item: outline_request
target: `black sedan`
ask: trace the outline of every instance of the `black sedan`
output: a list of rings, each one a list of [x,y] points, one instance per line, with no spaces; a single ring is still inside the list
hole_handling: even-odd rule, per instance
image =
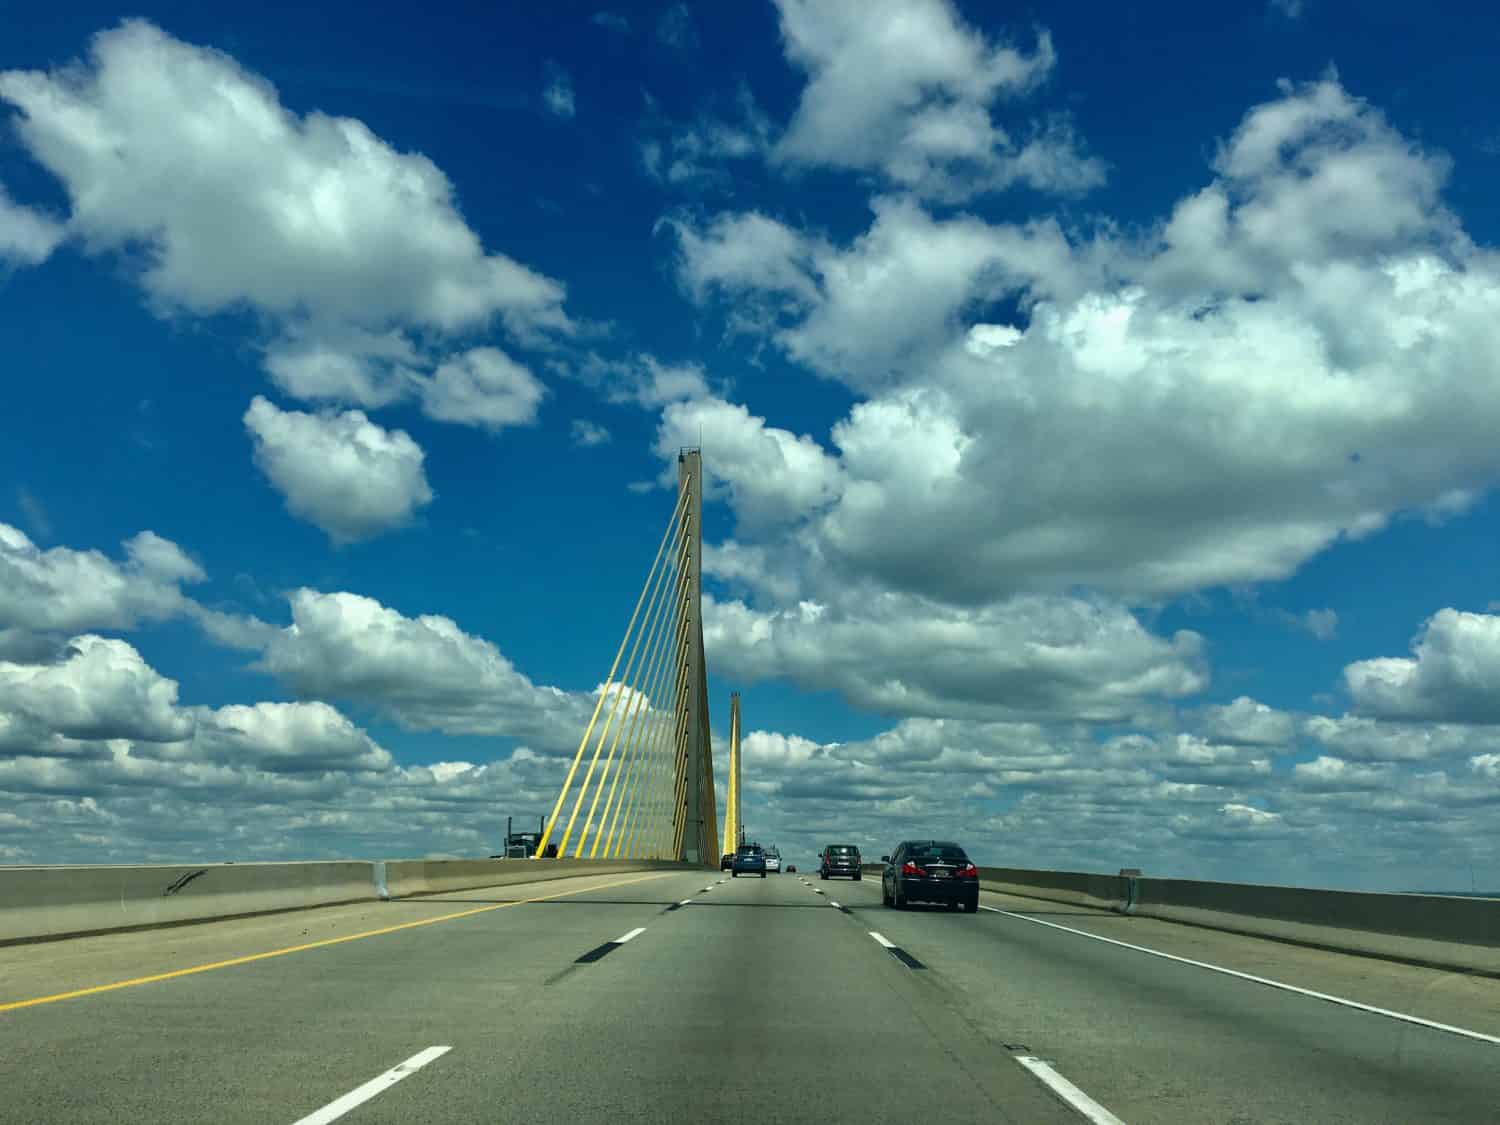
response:
[[[929,902],[945,904],[951,909],[961,908],[967,913],[976,913],[978,909],[979,883],[978,870],[961,846],[952,842],[929,840],[902,841],[891,856],[883,856],[882,897],[886,906],[901,910],[910,902]]]

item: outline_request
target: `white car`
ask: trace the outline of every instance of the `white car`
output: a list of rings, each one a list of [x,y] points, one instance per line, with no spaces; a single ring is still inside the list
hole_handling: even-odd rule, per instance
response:
[[[769,873],[780,873],[781,869],[781,858],[778,851],[774,849],[770,849],[765,852],[765,859],[766,871]]]

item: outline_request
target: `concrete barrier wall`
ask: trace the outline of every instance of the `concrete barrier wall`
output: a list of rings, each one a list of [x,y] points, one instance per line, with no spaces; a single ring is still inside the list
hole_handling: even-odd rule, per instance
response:
[[[1449,896],[1333,891],[1323,889],[1110,875],[1095,873],[980,867],[981,887],[988,891],[1037,900],[1132,914],[1340,951],[1500,976],[1500,900]],[[879,879],[883,864],[865,864],[865,874]]]
[[[1003,893],[1039,898],[1044,900],[1116,911],[1123,911],[1129,899],[1128,893],[1129,881],[1122,877],[1095,873],[980,867],[980,882],[982,889]]]
[[[0,868],[0,942],[122,930],[375,899],[370,862],[331,862],[132,866]]]
[[[146,928],[308,908],[588,876],[688,869],[690,865],[657,861],[521,860],[399,860],[139,866],[0,867],[0,944]]]
[[[701,866],[649,860],[525,860],[436,860],[386,861],[385,870],[390,897],[398,898],[595,875],[697,869]]]
[[[1500,900],[1431,895],[1330,891],[1309,888],[1138,878],[1135,914],[1257,936],[1469,972],[1500,975]]]

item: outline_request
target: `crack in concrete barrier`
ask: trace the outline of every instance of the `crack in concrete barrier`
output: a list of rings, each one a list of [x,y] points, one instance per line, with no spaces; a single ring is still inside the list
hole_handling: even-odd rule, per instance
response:
[[[195,879],[207,873],[207,869],[200,869],[184,875],[167,887],[163,893],[163,897],[171,896],[179,891]]]

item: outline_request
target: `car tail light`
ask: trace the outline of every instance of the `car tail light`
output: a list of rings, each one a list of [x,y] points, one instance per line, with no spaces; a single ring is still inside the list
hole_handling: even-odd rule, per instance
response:
[[[978,870],[976,866],[971,863],[956,871],[959,878],[978,878]]]
[[[901,872],[903,876],[922,876],[926,873],[914,864],[910,862],[905,862],[902,867]]]

